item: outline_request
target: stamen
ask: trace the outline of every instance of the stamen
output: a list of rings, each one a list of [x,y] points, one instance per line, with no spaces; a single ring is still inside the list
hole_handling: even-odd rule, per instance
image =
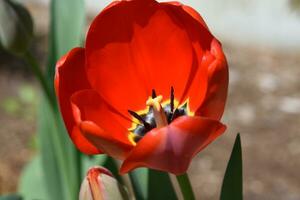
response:
[[[171,89],[170,102],[170,109],[171,113],[173,113],[174,107],[174,89],[172,85]]]
[[[156,98],[157,97],[156,92],[153,88],[152,90],[152,99]]]
[[[148,130],[152,129],[151,128],[151,125],[147,122],[139,115],[135,112],[130,110],[128,110],[129,114],[131,115],[142,123],[143,123],[144,127]]]
[[[175,110],[172,116],[171,121],[172,121],[178,117],[179,115],[180,117],[180,113],[178,109],[175,109]]]
[[[151,106],[153,108],[153,112],[156,124],[158,128],[166,126],[168,124],[165,112],[160,103],[161,103],[162,99],[162,97],[161,95],[154,98],[150,97],[149,97],[146,103],[146,105]]]

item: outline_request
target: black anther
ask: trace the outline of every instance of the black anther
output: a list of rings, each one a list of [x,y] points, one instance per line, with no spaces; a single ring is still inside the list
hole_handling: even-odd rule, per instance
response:
[[[151,125],[143,119],[140,115],[133,111],[129,110],[128,111],[130,115],[131,115],[142,123],[143,123],[144,127],[148,130],[152,129],[151,128]]]
[[[171,89],[170,102],[170,109],[171,113],[173,113],[174,107],[174,89],[172,85]]]
[[[152,99],[156,98],[157,97],[156,92],[153,88],[152,90]]]

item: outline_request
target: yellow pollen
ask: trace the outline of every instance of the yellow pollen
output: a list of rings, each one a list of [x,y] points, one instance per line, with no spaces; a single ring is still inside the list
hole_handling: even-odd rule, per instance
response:
[[[160,95],[154,98],[150,97],[149,97],[147,101],[146,100],[146,105],[151,107],[153,108],[153,112],[156,124],[157,127],[160,128],[165,126],[168,125],[167,119],[164,111],[161,105],[161,104],[163,97]]]

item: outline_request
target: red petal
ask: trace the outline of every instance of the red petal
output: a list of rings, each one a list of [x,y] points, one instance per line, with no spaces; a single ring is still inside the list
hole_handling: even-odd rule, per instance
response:
[[[123,159],[127,156],[131,149],[132,149],[133,145],[128,143],[124,143],[124,141],[120,140],[117,138],[110,136],[110,133],[104,130],[96,124],[94,122],[88,121],[83,121],[79,124],[80,128],[80,129],[88,140],[104,152],[104,153],[117,159]]]
[[[229,75],[228,74],[228,68],[226,59],[223,52],[220,44],[217,40],[213,40],[211,47],[211,53],[215,58],[213,62],[208,66],[208,87],[205,99],[201,107],[197,110],[196,115],[203,116],[214,119],[218,120],[222,117],[224,110],[227,96]]]
[[[189,117],[185,116],[179,118],[166,127],[158,129],[155,129],[147,133],[142,140],[138,142],[137,146],[133,149],[129,155],[124,161],[121,168],[121,173],[125,173],[138,167],[147,167],[172,173],[177,175],[180,174],[185,173],[193,157],[225,131],[226,127],[218,121],[199,117]]]
[[[112,108],[100,97],[96,91],[92,90],[82,90],[72,95],[71,99],[74,118],[76,122],[87,139],[97,147],[107,154],[117,158],[121,158],[132,148],[133,144],[129,141],[128,136],[128,130],[124,127],[124,123],[132,123],[121,116],[117,111]]]
[[[207,69],[208,77],[209,78],[205,80],[208,82],[207,87],[205,98],[201,99],[199,93],[196,101],[191,100],[191,110],[198,108],[195,115],[203,116],[219,120],[223,114],[227,96],[228,84],[228,68],[226,59],[221,46],[219,42],[215,38],[210,41],[210,49],[206,51],[206,52],[202,58],[201,65]],[[204,27],[208,29],[206,24],[200,14],[192,8],[188,6],[177,4],[180,6],[195,19]],[[198,93],[201,87],[200,83],[195,81],[190,87],[189,96],[193,96]],[[193,107],[193,102],[202,102],[200,109],[198,104]],[[196,52],[199,47],[195,42],[194,45]],[[198,76],[202,77],[199,72]],[[198,80],[196,76],[194,80]],[[204,87],[202,84],[202,88]],[[203,91],[203,89],[200,90]]]
[[[70,136],[72,140],[79,150],[87,154],[94,154],[99,153],[99,150],[82,136],[82,135],[75,123],[73,118],[70,101],[70,96],[75,92],[79,90],[90,88],[90,86],[87,80],[85,72],[85,50],[82,48],[75,48],[68,53],[59,60],[56,65],[55,82],[55,88],[56,94],[58,98],[60,109],[67,129]]]
[[[227,63],[220,44],[210,33],[205,23],[200,15],[193,8],[177,3],[167,3],[169,8],[180,20],[185,21],[186,30],[190,37],[198,59],[197,63],[200,67],[192,74],[196,74],[187,85],[187,90],[183,99],[188,98],[190,99],[190,106],[192,111],[196,111],[196,115],[203,116],[219,120],[223,113],[227,95],[228,79],[228,72]],[[184,14],[182,9],[196,20],[191,20]]]
[[[101,13],[94,21],[89,31],[86,44],[88,65],[87,66],[88,78],[93,87],[98,91],[101,96],[117,109],[127,112],[128,109],[136,111],[145,108],[145,103],[153,88],[158,94],[162,94],[164,98],[169,98],[171,85],[175,90],[175,94],[177,98],[181,97],[188,81],[194,59],[193,50],[189,37],[182,23],[175,18],[172,13],[163,6],[154,1],[123,1],[114,6],[110,7]]]
[[[208,29],[208,28],[202,17],[196,10],[189,6],[185,5],[184,5],[179,2],[173,1],[175,2],[167,2],[164,4],[168,4],[182,7],[182,9],[192,16],[195,19],[205,27]]]
[[[207,66],[209,62],[207,61],[211,61],[210,57],[210,45],[214,37],[212,35],[209,31],[206,25],[201,17],[196,11],[189,7],[178,3],[165,3],[165,8],[169,10],[172,14],[183,26],[191,41],[193,48],[194,57],[195,57],[191,71],[188,80],[186,84],[185,90],[181,99],[181,102],[188,98],[191,111],[195,112],[204,100],[207,88],[208,76],[208,72]]]

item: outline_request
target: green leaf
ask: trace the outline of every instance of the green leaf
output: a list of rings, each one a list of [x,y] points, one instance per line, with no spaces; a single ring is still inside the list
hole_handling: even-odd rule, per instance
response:
[[[167,173],[145,168],[139,168],[129,173],[135,195],[137,200],[159,199],[177,200],[176,194],[169,176]]]
[[[170,178],[168,173],[163,172],[154,170],[149,170],[148,187],[148,199],[160,199],[175,200],[177,199],[176,194],[174,189]]]
[[[146,168],[139,168],[130,172],[129,175],[133,189],[135,196],[137,200],[147,200],[148,194],[148,171],[150,171]]]
[[[1,0],[0,3],[0,46],[6,50],[14,54],[21,54],[25,52],[28,48],[33,38],[33,22],[29,12],[20,4],[12,0]]]
[[[61,155],[58,151],[61,147],[56,148],[59,144],[61,146],[60,142],[56,143],[55,139],[59,133],[57,127],[54,116],[49,103],[42,97],[40,108],[39,106],[38,121],[38,140],[41,153],[42,168],[43,168],[45,179],[45,185],[47,189],[50,199],[65,199],[66,194],[64,194],[64,190],[63,179],[60,173],[64,173],[63,166],[62,168],[63,163],[59,163],[62,156],[68,156],[66,155]]]
[[[220,200],[242,200],[243,198],[243,185],[242,164],[242,150],[241,145],[240,134],[238,134],[236,138],[232,152],[227,167],[223,181],[223,182]]]
[[[48,75],[50,80],[52,80],[54,76],[54,68],[55,64],[60,57],[65,54],[71,49],[77,46],[81,46],[82,42],[83,32],[85,24],[85,17],[84,0],[51,0],[51,16],[50,35],[50,39],[49,43],[50,47],[49,53],[50,52],[48,67]]]
[[[193,191],[192,185],[190,181],[187,173],[183,173],[185,174],[177,175],[176,178],[181,191],[183,198],[183,199],[194,200],[195,200],[195,195]]]
[[[49,195],[51,195],[51,199],[58,199],[71,200],[78,199],[78,194],[82,177],[82,160],[84,156],[75,148],[70,139],[63,123],[58,109],[51,109],[48,102],[44,99],[40,108],[39,127],[39,137],[43,167],[47,181],[46,183]],[[49,85],[53,86],[53,80],[56,61],[64,54],[72,48],[81,44],[82,35],[84,26],[85,17],[84,0],[52,0],[50,13],[51,17],[49,48],[49,54],[47,72],[47,80]]]
[[[23,200],[23,198],[21,196],[17,195],[6,195],[4,196],[0,196],[0,200]]]
[[[27,164],[20,179],[19,192],[23,197],[24,200],[40,199],[47,200],[51,200],[48,196],[45,185],[45,178],[44,173],[42,169],[41,163],[41,159],[39,155],[37,155],[32,161]]]

